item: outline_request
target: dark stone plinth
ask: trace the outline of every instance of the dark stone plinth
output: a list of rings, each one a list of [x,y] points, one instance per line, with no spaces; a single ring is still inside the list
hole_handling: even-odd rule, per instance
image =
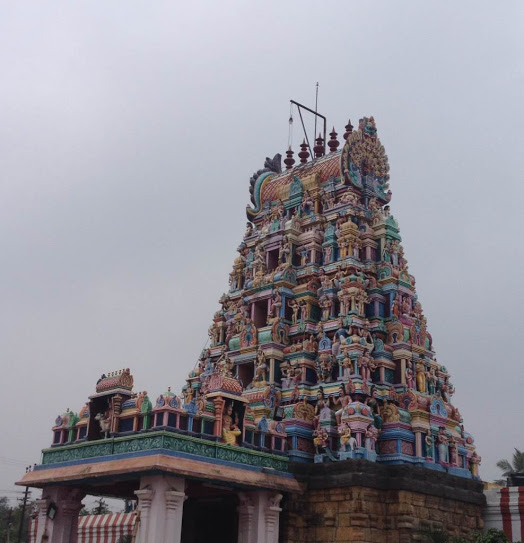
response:
[[[358,486],[382,490],[404,490],[481,505],[485,504],[482,482],[426,469],[422,467],[403,465],[385,465],[357,459],[353,459],[348,461],[317,464],[291,463],[289,469],[299,481],[306,483],[308,489],[326,489],[340,487]]]
[[[287,495],[282,504],[280,543],[405,543],[425,540],[420,532],[429,527],[443,530],[453,536],[466,536],[483,528],[482,511],[485,500],[480,482],[414,466],[400,465],[383,465],[363,460],[349,460],[345,461],[316,464],[291,463],[289,469],[304,486],[305,493]]]

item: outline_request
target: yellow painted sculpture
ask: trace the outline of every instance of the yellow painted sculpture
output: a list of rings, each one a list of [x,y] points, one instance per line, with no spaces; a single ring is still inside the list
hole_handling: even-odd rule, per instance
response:
[[[424,364],[420,359],[416,365],[416,375],[417,391],[425,393],[426,391],[426,373]]]
[[[226,413],[223,415],[222,424],[222,437],[225,443],[231,445],[238,445],[237,440],[241,433],[241,431],[238,427],[238,421],[236,416],[233,422],[233,408],[232,404],[229,404],[226,409]]]

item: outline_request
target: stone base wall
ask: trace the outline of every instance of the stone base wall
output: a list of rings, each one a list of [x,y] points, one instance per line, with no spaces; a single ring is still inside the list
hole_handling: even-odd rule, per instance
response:
[[[421,468],[405,466],[383,466],[365,461],[349,461],[318,465],[297,465],[293,467],[295,474],[308,486],[304,495],[293,494],[285,497],[281,519],[281,543],[351,543],[405,543],[424,540],[420,533],[425,527],[441,528],[452,535],[467,535],[482,529],[482,509],[485,501],[481,483]]]

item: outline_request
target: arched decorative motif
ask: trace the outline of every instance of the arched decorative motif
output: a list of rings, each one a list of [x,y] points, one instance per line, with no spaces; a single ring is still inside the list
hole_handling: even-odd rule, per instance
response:
[[[389,162],[384,148],[376,134],[376,125],[373,117],[364,117],[359,124],[359,129],[349,135],[341,154],[341,170],[344,176],[345,182],[361,189],[371,190],[380,199],[387,203],[390,199],[390,193],[386,193],[389,176]]]

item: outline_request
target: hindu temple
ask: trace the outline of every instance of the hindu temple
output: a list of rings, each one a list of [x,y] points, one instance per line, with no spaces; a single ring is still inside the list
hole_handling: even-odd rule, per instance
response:
[[[210,321],[208,346],[187,364],[189,373],[181,388],[152,395],[137,391],[130,368],[111,372],[98,378],[85,405],[58,415],[53,425],[51,446],[43,450],[42,462],[18,483],[43,489],[35,541],[76,542],[81,501],[86,494],[135,499],[137,506],[133,540],[139,543],[216,541],[250,543],[334,542],[408,542],[423,526],[437,526],[456,536],[481,528],[482,489],[478,469],[480,458],[453,399],[454,389],[447,361],[437,360],[433,340],[403,247],[398,223],[392,212],[388,159],[373,117],[362,117],[355,129],[349,121],[340,140],[334,128],[327,138],[319,134],[312,149],[305,140],[296,156],[290,147],[282,163],[280,154],[269,160],[249,180],[248,222],[229,276],[229,285]]]

